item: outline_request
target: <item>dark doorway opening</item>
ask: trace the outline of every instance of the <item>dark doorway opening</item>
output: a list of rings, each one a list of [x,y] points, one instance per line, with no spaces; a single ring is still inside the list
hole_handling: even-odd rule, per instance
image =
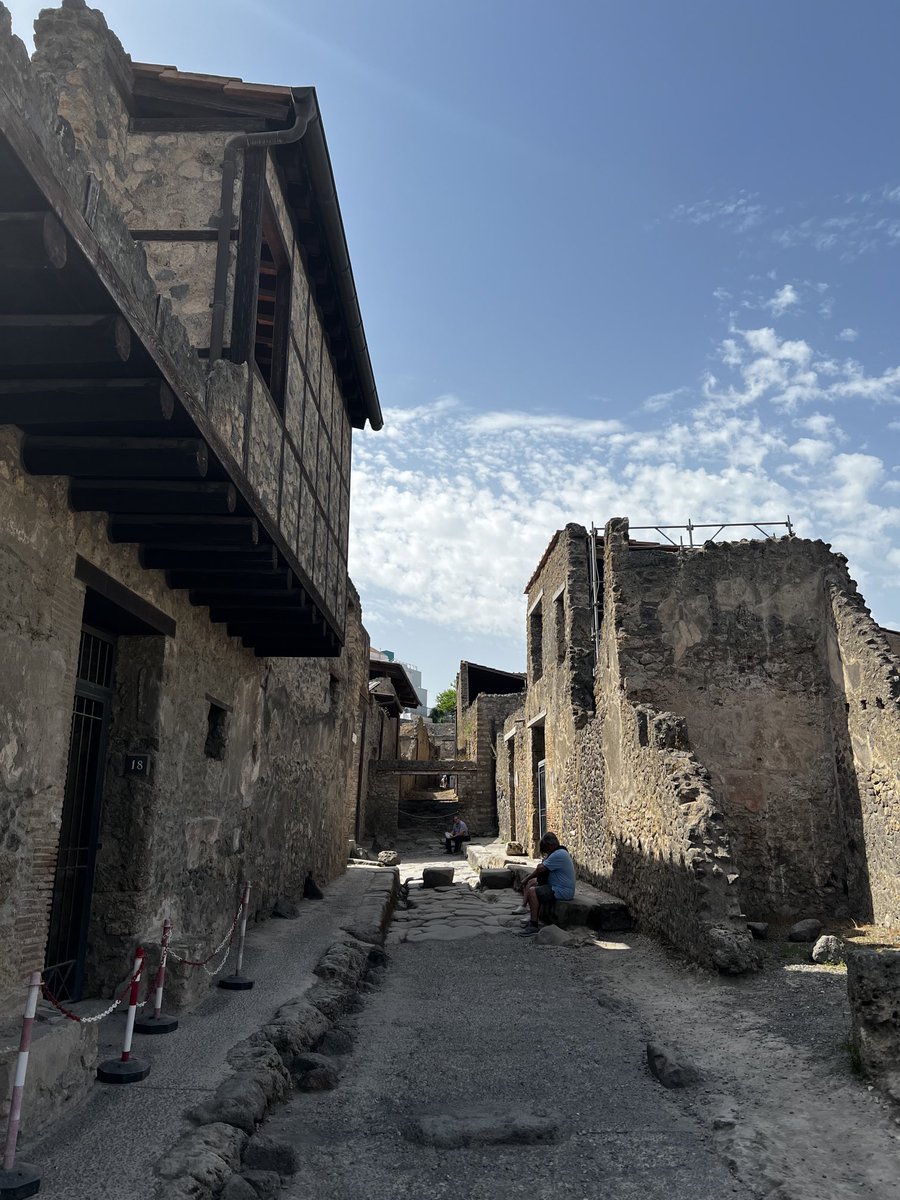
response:
[[[115,636],[85,625],[81,631],[63,808],[44,974],[48,989],[61,1000],[78,1001],[82,993],[99,834],[111,706],[115,671]]]
[[[545,758],[545,732],[542,719],[540,724],[531,725],[532,778],[534,802],[533,818],[534,822],[534,839],[536,848],[547,829],[547,804]]]

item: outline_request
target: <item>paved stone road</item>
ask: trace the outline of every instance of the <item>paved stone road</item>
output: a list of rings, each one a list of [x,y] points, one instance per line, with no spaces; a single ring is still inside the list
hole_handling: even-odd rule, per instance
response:
[[[546,948],[513,935],[512,893],[476,894],[462,881],[450,890],[410,894],[417,907],[400,914],[391,936],[391,960],[381,987],[368,996],[362,1012],[347,1020],[356,1042],[353,1053],[340,1061],[342,1079],[335,1092],[299,1094],[269,1123],[266,1131],[296,1146],[301,1166],[282,1194],[289,1200],[341,1200],[482,1195],[503,1200],[525,1196],[665,1200],[753,1195],[733,1178],[713,1148],[707,1132],[685,1116],[643,1066],[644,1045],[628,1015],[603,1010],[581,980],[580,950]],[[400,875],[415,873],[406,859]]]

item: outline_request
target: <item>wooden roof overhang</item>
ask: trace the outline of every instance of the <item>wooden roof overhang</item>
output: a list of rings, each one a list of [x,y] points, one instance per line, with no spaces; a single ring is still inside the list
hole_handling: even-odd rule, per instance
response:
[[[193,604],[210,608],[210,617],[262,657],[334,656],[340,652],[342,632],[330,626],[318,599],[300,584],[295,560],[270,513],[254,509],[252,487],[236,468],[225,469],[220,435],[206,414],[204,399],[185,379],[196,379],[170,347],[123,274],[134,262],[115,262],[96,235],[84,211],[58,179],[43,146],[23,116],[5,97],[0,79],[0,424],[16,425],[23,431],[22,456],[25,469],[36,475],[68,476],[70,503],[75,510],[107,512],[110,541],[138,543],[145,568],[165,570],[169,587],[187,590]]]
[[[390,681],[401,704],[408,708],[415,708],[419,706],[420,701],[417,693],[402,664],[396,661],[377,659],[370,659],[369,668],[369,677],[371,681],[377,681],[380,677]]]

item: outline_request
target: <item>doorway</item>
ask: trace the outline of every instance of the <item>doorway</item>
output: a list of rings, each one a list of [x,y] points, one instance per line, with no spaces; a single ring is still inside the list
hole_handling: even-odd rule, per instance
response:
[[[111,705],[114,685],[116,637],[86,625],[81,630],[63,807],[44,973],[47,986],[57,998],[75,1002],[82,998],[88,935],[99,836]]]
[[[536,781],[537,793],[537,806],[538,836],[540,840],[547,831],[546,763],[542,758],[537,765],[537,777]]]

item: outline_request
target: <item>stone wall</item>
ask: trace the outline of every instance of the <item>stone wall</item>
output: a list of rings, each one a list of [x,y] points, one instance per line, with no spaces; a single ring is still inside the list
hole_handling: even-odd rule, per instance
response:
[[[831,681],[824,647],[828,622],[824,578],[833,558],[825,544],[792,538],[716,543],[678,552],[632,548],[618,535],[607,548],[607,569],[614,573],[620,675],[629,700],[678,713],[685,721],[691,744],[709,771],[714,791],[726,819],[742,877],[742,894],[750,917],[798,917],[807,912],[841,917],[860,897],[849,895],[852,872],[848,867],[844,819],[834,771]]]
[[[542,661],[530,652],[530,686],[523,706],[508,719],[497,745],[497,796],[501,835],[533,845],[537,836],[535,762],[542,753],[547,764],[548,820],[572,851],[581,874],[622,894],[645,924],[702,961],[751,963],[743,917],[792,919],[809,914],[896,924],[900,916],[896,865],[900,851],[900,665],[884,632],[871,620],[841,557],[821,542],[770,539],[676,550],[631,545],[624,519],[609,523],[604,540],[601,646],[595,681],[596,717],[571,693],[566,662],[548,663],[547,644],[557,644],[546,615],[528,637],[541,643]],[[571,581],[583,541],[570,527],[556,535],[529,587],[529,619],[558,585],[564,563]],[[585,618],[576,637],[590,654],[590,624]]]
[[[464,758],[476,762],[476,771],[470,774],[459,773],[456,777],[456,787],[460,810],[473,836],[493,836],[498,830],[496,783],[497,768],[495,759],[497,738],[509,713],[520,704],[521,695],[497,696],[481,693],[462,715],[462,723],[457,736],[464,744]]]
[[[536,765],[539,759],[545,761],[547,812],[545,828],[564,836],[575,818],[567,791],[561,785],[579,733],[594,712],[592,630],[587,530],[571,523],[554,536],[527,590],[528,654],[528,685],[526,695],[516,697],[515,716],[504,725],[504,746],[495,748],[497,763],[496,793],[501,836],[520,842],[534,854],[541,834],[537,820]],[[510,754],[514,764],[511,778]]]
[[[244,877],[253,881],[253,915],[265,918],[279,893],[298,897],[306,870],[325,882],[343,869],[347,778],[368,672],[368,645],[357,606],[351,606],[347,647],[337,660],[260,660],[165,583],[163,573],[141,568],[135,547],[109,544],[101,515],[70,512],[64,481],[28,477],[19,466],[19,434],[5,427],[0,430],[0,654],[5,665],[0,694],[0,997],[18,1006],[22,974],[42,966],[64,790],[76,664],[85,588],[75,577],[76,554],[177,622],[175,636],[124,636],[119,639],[110,745],[90,941],[88,994],[106,990],[124,975],[136,941],[157,939],[164,915],[172,917],[176,942],[195,950],[218,943]],[[221,757],[206,752],[212,700],[227,708],[227,730]],[[147,780],[124,774],[124,757],[138,752],[152,756],[152,773]]]
[[[876,625],[839,560],[826,578],[833,619],[828,638],[828,662],[834,689],[833,715],[838,785],[847,822],[848,859],[855,867],[851,895],[858,900],[851,915],[893,927],[900,925],[900,660],[882,630]]]

